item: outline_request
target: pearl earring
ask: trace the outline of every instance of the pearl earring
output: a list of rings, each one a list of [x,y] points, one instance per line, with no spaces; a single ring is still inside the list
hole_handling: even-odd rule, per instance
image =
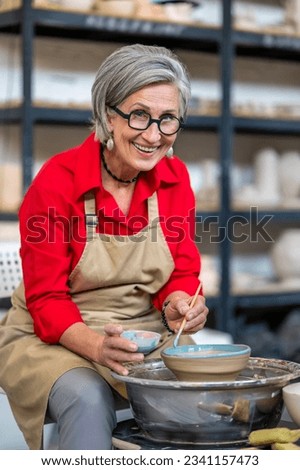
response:
[[[170,158],[173,156],[174,152],[173,147],[170,147],[168,151],[167,150],[166,155],[169,159]]]
[[[106,146],[109,151],[111,151],[114,147],[114,142],[112,134],[108,139],[106,143]]]

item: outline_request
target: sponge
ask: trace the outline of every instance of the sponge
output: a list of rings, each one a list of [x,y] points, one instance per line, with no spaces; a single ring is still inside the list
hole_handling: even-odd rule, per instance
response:
[[[248,439],[250,444],[256,446],[268,445],[269,444],[280,443],[284,444],[289,443],[293,443],[300,439],[300,429],[291,430],[287,428],[282,428],[278,427],[278,428],[265,429],[252,431],[249,435]]]

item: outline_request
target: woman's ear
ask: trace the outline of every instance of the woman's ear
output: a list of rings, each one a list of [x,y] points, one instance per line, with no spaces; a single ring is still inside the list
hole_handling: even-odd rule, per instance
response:
[[[113,126],[114,128],[113,124],[115,117],[115,115],[114,114],[110,114],[109,112],[106,113],[107,119],[107,125],[109,132],[113,133]]]

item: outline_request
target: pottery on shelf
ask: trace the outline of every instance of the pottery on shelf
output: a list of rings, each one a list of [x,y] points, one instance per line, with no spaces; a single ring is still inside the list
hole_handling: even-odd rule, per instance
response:
[[[275,243],[271,250],[271,256],[275,272],[277,276],[280,280],[294,279],[296,278],[300,279],[300,229],[296,228],[292,228],[284,231]]]
[[[300,200],[300,153],[296,151],[285,151],[281,156],[279,163],[279,172],[280,190],[282,195],[284,199],[293,200],[297,198]]]
[[[278,203],[280,199],[279,172],[279,156],[275,149],[271,148],[265,148],[258,151],[254,158],[255,174],[255,186],[263,202],[269,201],[273,206],[276,201]]]

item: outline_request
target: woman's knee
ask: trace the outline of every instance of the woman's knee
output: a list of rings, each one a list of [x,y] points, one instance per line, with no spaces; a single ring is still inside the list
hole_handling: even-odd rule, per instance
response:
[[[78,368],[67,372],[60,377],[53,386],[49,396],[48,411],[49,418],[58,423],[59,437],[59,449],[111,449],[111,439],[113,430],[116,425],[116,415],[112,390],[102,377],[95,371],[91,369]]]
[[[102,377],[94,370],[86,368],[77,368],[69,371],[62,375],[56,382],[52,388],[49,398],[49,406],[50,416],[54,413],[58,418],[57,413],[60,415],[70,409],[76,409],[81,411],[88,410],[90,414],[93,409],[99,411],[104,409],[114,411],[114,400],[112,391],[110,387]]]

